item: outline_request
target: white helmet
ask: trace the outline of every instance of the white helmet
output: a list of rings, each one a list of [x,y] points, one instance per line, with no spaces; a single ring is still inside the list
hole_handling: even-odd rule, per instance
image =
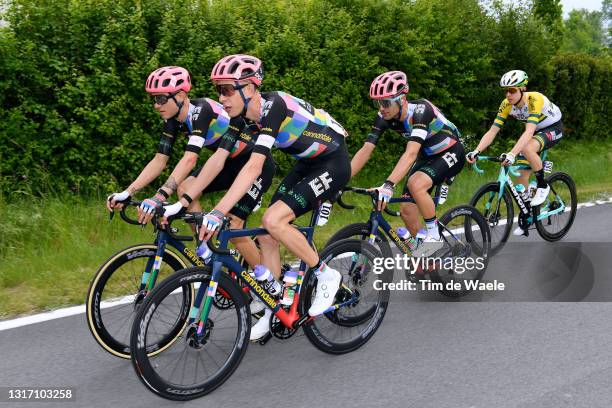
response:
[[[525,71],[519,70],[513,70],[508,72],[503,75],[500,81],[500,87],[523,87],[527,85],[528,81],[528,76]]]

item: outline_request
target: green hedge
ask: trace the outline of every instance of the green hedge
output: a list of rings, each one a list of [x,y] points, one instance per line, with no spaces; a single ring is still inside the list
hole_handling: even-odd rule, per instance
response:
[[[11,194],[20,191],[37,194],[52,189],[92,190],[98,187],[105,191],[127,185],[155,152],[161,124],[143,88],[147,74],[158,66],[173,64],[185,66],[192,72],[195,83],[194,96],[214,96],[208,77],[214,62],[229,53],[252,53],[264,60],[266,76],[263,90],[286,90],[328,111],[350,131],[349,148],[352,153],[362,144],[375,112],[368,98],[369,83],[384,70],[399,69],[408,73],[412,97],[427,97],[442,109],[464,134],[482,134],[492,121],[501,98],[497,82],[502,72],[519,67],[529,72],[533,89],[553,92],[551,99],[577,116],[567,121],[578,137],[589,139],[607,136],[605,126],[595,127],[599,115],[610,118],[605,105],[590,97],[575,98],[575,81],[560,78],[590,78],[585,84],[598,84],[598,95],[609,99],[610,62],[563,55],[552,59],[549,35],[527,10],[498,6],[485,10],[477,0],[373,0],[231,1],[227,0],[176,2],[156,0],[11,0],[4,18],[9,24],[0,30],[0,116],[0,191]],[[389,133],[381,145],[381,154],[395,157],[402,139]],[[276,154],[281,169],[291,165],[291,158]],[[367,167],[368,172],[378,172],[386,163],[382,160]]]

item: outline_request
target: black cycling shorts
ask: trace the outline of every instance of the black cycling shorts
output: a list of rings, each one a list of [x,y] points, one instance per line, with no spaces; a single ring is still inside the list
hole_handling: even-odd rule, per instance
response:
[[[262,172],[247,192],[229,212],[242,220],[246,220],[260,201],[263,195],[270,188],[275,171],[275,164],[271,154],[268,154],[263,167]],[[236,158],[227,160],[223,169],[217,176],[202,192],[202,194],[213,192],[228,190],[231,186],[246,163],[250,159],[250,154],[244,154]],[[197,177],[202,168],[199,167],[190,174],[190,176]]]
[[[417,172],[421,172],[426,174],[433,180],[432,188],[448,179],[457,175],[462,169],[466,161],[465,157],[466,153],[462,143],[456,143],[452,147],[437,155],[429,157],[422,157],[417,159],[409,172],[405,186],[404,185],[403,195],[411,195],[408,188],[408,181],[413,174]]]
[[[279,200],[288,205],[293,211],[296,218],[318,207],[320,203],[331,198],[345,186],[350,179],[351,171],[350,160],[346,144],[342,143],[336,151],[324,157],[297,161],[297,162],[280,184],[271,201],[271,205]]]

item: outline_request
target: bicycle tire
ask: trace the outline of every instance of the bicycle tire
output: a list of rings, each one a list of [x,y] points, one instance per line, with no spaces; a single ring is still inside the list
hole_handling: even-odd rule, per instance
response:
[[[380,326],[387,310],[389,298],[389,292],[388,288],[377,292],[373,313],[368,313],[368,318],[360,325],[364,328],[356,337],[345,341],[336,341],[323,331],[323,326],[326,321],[337,327],[332,331],[345,330],[355,330],[357,325],[338,325],[333,318],[320,316],[305,324],[302,328],[310,342],[321,351],[331,354],[344,354],[355,350],[364,345],[374,334]],[[353,239],[349,239],[336,242],[323,250],[320,256],[323,261],[329,263],[337,256],[349,253],[358,253],[365,256],[373,262],[373,258],[380,257],[381,253],[377,248],[367,242]],[[313,272],[309,271],[304,278],[304,285],[299,300],[299,310],[302,315],[307,314],[313,298],[313,293],[316,288],[316,277]]]
[[[132,364],[139,379],[153,393],[167,399],[181,401],[191,400],[206,395],[224,383],[235,371],[245,354],[248,347],[251,323],[250,312],[243,293],[235,280],[223,273],[219,274],[217,289],[221,288],[232,300],[235,307],[221,312],[232,314],[235,311],[237,319],[236,335],[227,359],[214,374],[201,383],[190,383],[186,385],[171,382],[159,375],[155,368],[160,368],[160,361],[168,352],[155,355],[146,352],[148,347],[146,342],[150,324],[155,321],[154,315],[165,299],[170,297],[177,288],[185,284],[193,286],[198,283],[207,287],[210,282],[211,274],[211,267],[193,267],[179,271],[166,279],[155,287],[151,294],[147,296],[133,323],[131,335]],[[201,359],[202,353],[206,352],[210,356],[204,349],[207,345],[213,346],[212,337],[216,330],[213,324],[208,333],[210,336],[201,348],[195,348],[190,345],[188,337],[190,330],[184,330],[180,335],[185,337],[183,347],[185,351],[185,364],[189,360],[188,352]],[[180,341],[174,345],[178,348],[182,347]],[[207,376],[209,370],[203,362]],[[211,307],[211,313],[216,309]]]
[[[533,212],[536,228],[541,237],[547,241],[552,242],[560,240],[569,232],[574,221],[577,209],[577,194],[575,184],[572,178],[567,173],[561,172],[556,172],[547,178],[548,185],[552,185],[556,181],[560,180],[561,182],[565,183],[569,190],[571,199],[570,214],[567,224],[557,233],[551,233],[547,231],[544,222],[547,219],[537,220],[539,213],[540,215],[541,206],[534,207]]]
[[[500,205],[505,206],[506,219],[506,223],[501,230],[499,228],[499,214],[494,213],[489,213],[489,208],[482,214],[488,224],[491,231],[491,244],[489,252],[489,256],[494,256],[502,249],[510,236],[511,230],[513,225],[514,211],[512,198],[507,188],[505,188]],[[491,182],[480,187],[470,200],[469,205],[474,207],[479,210],[479,201],[489,193],[489,203],[495,202],[499,192],[499,182]],[[466,235],[471,233],[471,231],[466,231]],[[501,235],[499,235],[499,231],[501,231]]]
[[[129,339],[119,339],[117,335],[110,332],[108,328],[104,323],[104,314],[101,310],[101,301],[107,284],[112,275],[129,262],[135,262],[142,258],[155,256],[158,247],[153,244],[138,244],[124,249],[116,253],[100,266],[89,286],[86,299],[86,316],[89,329],[97,343],[105,350],[116,357],[130,359]],[[166,249],[162,258],[162,262],[168,265],[173,272],[186,267],[185,261],[172,251]],[[182,328],[177,327],[158,346],[154,354],[159,353],[169,346],[176,337],[176,333]],[[193,299],[193,295],[191,291],[191,298],[186,301],[187,310]],[[134,290],[135,295],[138,290],[137,286]],[[131,327],[130,321],[127,327]]]

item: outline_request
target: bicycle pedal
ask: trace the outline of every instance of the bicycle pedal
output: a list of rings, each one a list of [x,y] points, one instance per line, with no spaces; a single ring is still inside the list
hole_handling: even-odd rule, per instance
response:
[[[263,346],[264,345],[272,338],[272,334],[269,332],[261,338],[252,342],[257,343]]]

